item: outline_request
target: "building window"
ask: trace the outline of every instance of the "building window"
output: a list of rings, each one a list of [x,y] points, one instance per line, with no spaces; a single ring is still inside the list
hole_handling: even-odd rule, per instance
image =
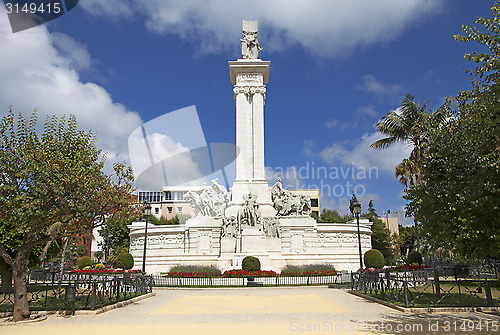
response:
[[[147,201],[151,203],[158,203],[162,201],[162,196],[163,198],[162,192],[158,191],[154,192],[139,192],[139,196],[138,198],[139,202]]]
[[[157,206],[155,209],[155,214],[159,214],[159,209]]]
[[[170,191],[166,191],[165,194],[165,200],[173,200],[173,197],[171,192]]]
[[[177,207],[177,210],[179,214],[182,214],[182,209],[184,208],[180,207]]]
[[[167,207],[168,213],[169,214],[171,214],[173,209],[173,207]]]
[[[311,207],[318,207],[318,199],[311,199]]]

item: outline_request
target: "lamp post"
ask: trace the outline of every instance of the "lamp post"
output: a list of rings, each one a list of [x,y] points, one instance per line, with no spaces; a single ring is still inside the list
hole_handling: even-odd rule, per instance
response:
[[[144,209],[145,225],[144,244],[143,256],[142,269],[142,273],[144,274],[146,273],[145,268],[146,257],[147,243],[147,233],[148,223],[148,219],[151,214],[151,208],[152,208],[149,202],[148,201],[144,201]]]
[[[353,196],[351,200],[350,201],[350,208],[351,214],[355,214],[357,221],[357,225],[358,241],[359,253],[360,269],[363,270],[362,250],[361,246],[360,229],[359,219],[361,212],[361,206],[353,191]]]

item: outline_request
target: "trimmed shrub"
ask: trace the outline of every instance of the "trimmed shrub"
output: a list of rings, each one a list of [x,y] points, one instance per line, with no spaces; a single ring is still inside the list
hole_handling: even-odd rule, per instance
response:
[[[258,271],[261,269],[261,265],[259,259],[255,257],[251,256],[247,256],[243,259],[242,264],[242,269],[246,271]]]
[[[383,267],[385,263],[385,260],[383,255],[380,251],[375,249],[372,249],[367,251],[364,255],[364,263],[367,268],[377,268],[379,269]]]
[[[92,270],[92,267],[90,266],[86,266],[81,270],[87,271],[88,270]]]
[[[132,268],[134,264],[133,256],[129,253],[128,252],[124,252],[119,254],[116,260],[116,267],[127,270]]]
[[[422,263],[422,255],[417,251],[414,251],[410,252],[406,260],[406,264],[408,265],[415,264],[421,265]]]
[[[92,261],[90,257],[86,256],[81,256],[83,257],[78,258],[77,264],[77,268],[80,269],[82,269],[88,266],[91,267],[92,265]]]

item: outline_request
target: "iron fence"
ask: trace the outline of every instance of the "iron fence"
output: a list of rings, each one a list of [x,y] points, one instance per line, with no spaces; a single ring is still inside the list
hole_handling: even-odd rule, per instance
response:
[[[153,280],[151,276],[134,275],[127,274],[119,275],[97,275],[66,273],[62,275],[48,271],[29,272],[27,285],[29,304],[31,310],[73,310],[78,309],[91,310],[122,301],[148,293],[152,292],[153,284]],[[12,293],[0,294],[0,313],[13,310],[14,297]]]
[[[373,296],[379,299],[410,307],[424,307],[428,306],[439,307],[451,306],[472,307],[487,307],[500,306],[500,280],[486,276],[482,278],[468,277],[461,277],[455,271],[451,272],[445,268],[437,268],[418,271],[407,271],[403,273],[379,272],[352,273],[351,289]]]
[[[260,284],[263,286],[289,286],[312,285],[348,285],[352,277],[348,272],[337,275],[327,276],[286,276],[264,277],[214,277],[210,278],[188,277],[171,277],[159,275],[153,275],[154,286],[169,287],[245,287]]]

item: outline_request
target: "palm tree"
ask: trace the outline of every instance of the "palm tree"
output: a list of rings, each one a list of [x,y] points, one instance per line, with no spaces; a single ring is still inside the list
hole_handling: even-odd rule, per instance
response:
[[[442,122],[444,118],[445,104],[434,112],[426,100],[422,106],[415,102],[413,95],[407,94],[403,100],[401,106],[395,111],[388,112],[375,126],[381,133],[388,136],[373,143],[370,147],[378,149],[385,149],[398,142],[404,142],[414,146],[409,158],[400,163],[396,169],[396,177],[405,176],[399,180],[406,186],[413,179],[419,184],[422,180],[422,176],[419,168],[427,140],[425,134],[432,121]],[[414,178],[410,178],[412,174]]]
[[[385,149],[398,142],[404,142],[414,146],[409,157],[396,166],[395,171],[396,178],[406,186],[422,183],[422,174],[420,168],[422,157],[425,149],[426,137],[426,130],[430,127],[432,123],[440,123],[445,119],[446,103],[434,112],[426,100],[422,106],[415,102],[413,95],[407,94],[404,98],[400,107],[395,111],[388,112],[375,126],[381,133],[388,136],[371,144],[371,147],[378,149]],[[417,236],[417,251],[419,248],[419,239],[417,222],[415,221]]]
[[[421,180],[416,180],[417,172],[417,168],[415,162],[410,159],[405,159],[395,167],[395,177],[406,187],[411,186],[417,183],[417,184],[421,183]]]

